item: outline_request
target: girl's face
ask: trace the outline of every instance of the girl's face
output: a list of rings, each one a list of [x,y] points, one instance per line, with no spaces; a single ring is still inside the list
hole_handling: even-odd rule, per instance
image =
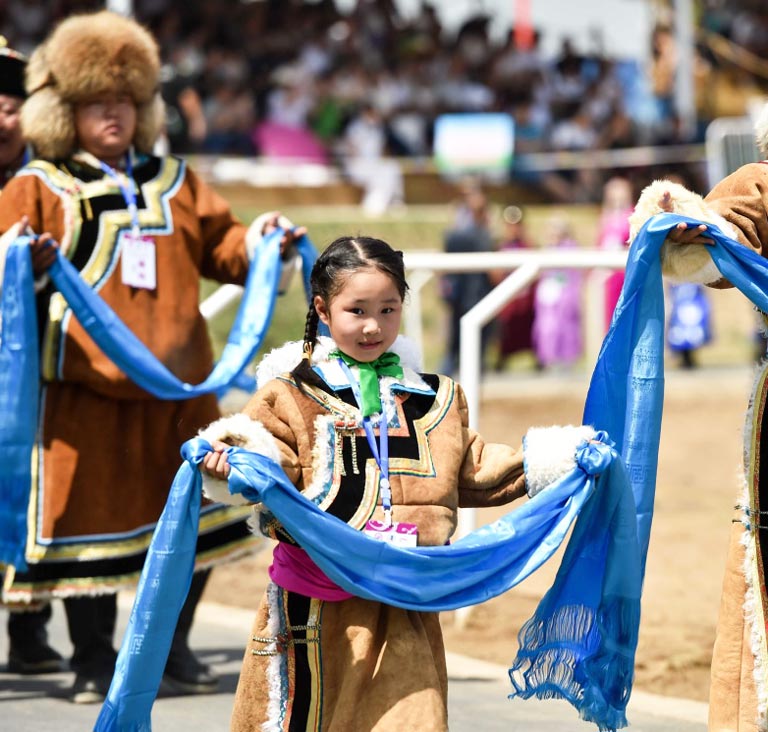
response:
[[[97,96],[75,106],[75,123],[78,142],[83,149],[111,165],[116,165],[129,149],[136,127],[136,107],[131,97],[124,94],[105,93]]]
[[[315,296],[314,303],[320,320],[328,326],[331,336],[339,349],[349,356],[361,362],[372,362],[391,347],[399,332],[402,316],[403,302],[397,287],[391,277],[378,269],[372,267],[355,271],[348,276],[341,289],[327,304],[321,296]]]

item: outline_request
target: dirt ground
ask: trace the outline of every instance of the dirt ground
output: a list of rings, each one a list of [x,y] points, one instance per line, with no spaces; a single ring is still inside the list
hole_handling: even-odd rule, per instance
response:
[[[741,438],[743,417],[753,374],[749,366],[720,369],[705,368],[690,372],[668,371],[654,518],[644,589],[635,688],[676,697],[704,700],[708,697],[709,670],[731,514],[741,462]],[[560,559],[559,553],[539,572],[504,595],[472,609],[463,628],[458,627],[453,612],[442,615],[447,650],[509,666],[516,652],[518,628],[532,613],[542,594],[549,588]],[[530,425],[580,423],[587,380],[523,379],[491,394],[486,386],[479,429],[488,440],[511,441],[520,438]],[[206,599],[255,609],[264,586],[268,552],[215,570],[206,593]],[[477,517],[478,524],[488,523],[499,514],[493,510],[480,510]]]

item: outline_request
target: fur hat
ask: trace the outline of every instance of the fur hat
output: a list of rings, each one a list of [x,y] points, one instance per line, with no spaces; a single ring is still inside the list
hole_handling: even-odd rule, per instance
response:
[[[21,123],[24,136],[41,158],[57,159],[69,156],[77,146],[73,105],[106,92],[129,94],[137,107],[137,123],[133,143],[140,152],[150,152],[164,124],[164,108],[159,93],[160,60],[156,42],[149,32],[133,20],[110,11],[101,11],[94,13],[74,15],[61,22],[30,57],[26,72],[26,89],[29,96],[22,108]]]
[[[8,47],[6,39],[0,35],[0,95],[19,97],[23,99],[26,95],[24,84],[24,74],[27,62],[26,57],[19,53]]]

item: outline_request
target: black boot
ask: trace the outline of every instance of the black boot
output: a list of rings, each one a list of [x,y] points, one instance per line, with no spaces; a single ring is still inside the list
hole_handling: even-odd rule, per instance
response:
[[[46,626],[52,615],[50,603],[46,603],[40,609],[21,612],[14,611],[9,613],[7,626],[9,639],[8,672],[19,674],[40,674],[60,672],[65,668],[62,656],[49,645]]]
[[[117,654],[113,646],[113,642],[117,613],[117,598],[115,594],[94,596],[84,596],[64,599],[64,603],[67,615],[70,637],[75,650],[69,665],[76,674],[70,697],[72,702],[81,704],[94,703],[101,703],[108,692],[114,670]]]
[[[201,597],[210,573],[210,569],[194,573],[188,595],[181,611],[174,634],[164,673],[163,680],[171,690],[188,694],[202,694],[215,692],[218,687],[219,679],[209,666],[199,661],[188,646],[188,638],[197,605]]]

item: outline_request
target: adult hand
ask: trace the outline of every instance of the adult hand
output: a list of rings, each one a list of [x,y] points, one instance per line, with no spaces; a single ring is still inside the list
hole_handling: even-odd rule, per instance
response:
[[[280,243],[280,249],[281,255],[285,258],[289,252],[295,241],[304,236],[307,232],[307,227],[292,227],[279,211],[267,213],[267,220],[262,231],[262,235],[266,236],[278,227],[284,228],[285,232]]]
[[[222,480],[226,480],[230,471],[230,466],[228,462],[228,456],[224,451],[230,446],[223,442],[219,441],[213,441],[211,443],[213,450],[206,455],[200,465],[200,469],[215,478]]]
[[[19,224],[21,232],[32,236],[29,244],[32,262],[33,272],[36,278],[46,272],[55,261],[57,252],[59,245],[48,231],[36,237],[31,229],[30,230],[28,217],[24,215]]]
[[[687,244],[714,245],[713,239],[704,235],[707,230],[706,224],[701,224],[695,227],[690,227],[685,222],[680,222],[674,229],[670,230],[666,240],[678,245]],[[658,204],[662,211],[670,213],[673,212],[673,206],[670,191],[665,191],[659,200]]]

